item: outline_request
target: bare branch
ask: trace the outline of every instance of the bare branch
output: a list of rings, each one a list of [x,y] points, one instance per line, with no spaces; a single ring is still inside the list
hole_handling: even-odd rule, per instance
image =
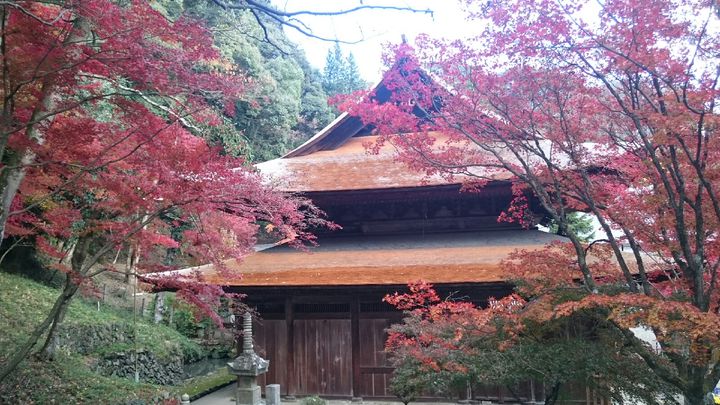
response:
[[[416,13],[429,15],[432,17],[435,13],[430,9],[420,9],[407,6],[377,5],[367,5],[363,4],[350,8],[326,11],[312,10],[284,11],[274,7],[267,5],[255,0],[239,0],[235,2],[229,2],[221,0],[211,0],[217,5],[224,9],[243,10],[247,10],[251,12],[264,31],[267,42],[276,47],[278,46],[272,42],[267,34],[266,26],[261,20],[260,15],[264,15],[282,25],[293,29],[305,36],[326,42],[342,43],[347,44],[357,44],[365,39],[347,40],[323,36],[313,33],[309,26],[297,17],[305,17],[309,16],[326,17],[339,16],[351,14],[364,10],[392,11]]]
[[[400,11],[433,15],[433,11],[429,9],[418,9],[407,6],[373,5],[362,5],[346,9],[329,11],[306,10],[292,11],[283,11],[273,7],[265,5],[255,0],[242,0],[235,3],[228,3],[221,0],[213,0],[214,3],[226,9],[256,9],[266,14],[284,18],[295,17],[303,15],[320,16],[335,16],[351,14],[363,10],[375,10]]]

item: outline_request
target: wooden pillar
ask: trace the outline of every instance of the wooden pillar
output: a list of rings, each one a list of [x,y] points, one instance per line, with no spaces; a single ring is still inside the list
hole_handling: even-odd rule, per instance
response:
[[[294,312],[293,303],[291,297],[286,297],[285,302],[285,308],[286,336],[287,359],[286,361],[287,391],[286,398],[291,400],[295,398],[296,387],[296,383],[294,351]]]
[[[351,332],[352,354],[352,401],[361,401],[360,390],[361,379],[360,366],[360,327],[359,323],[360,307],[359,300],[357,297],[353,297],[350,304],[351,306]]]
[[[535,389],[535,383],[534,379],[530,379],[530,400],[533,404],[534,403],[536,402]]]

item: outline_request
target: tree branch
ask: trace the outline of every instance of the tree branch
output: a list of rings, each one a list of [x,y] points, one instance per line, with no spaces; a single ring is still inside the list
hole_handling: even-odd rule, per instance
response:
[[[239,10],[249,10],[254,16],[265,32],[266,39],[269,39],[263,22],[260,20],[259,15],[263,14],[282,25],[286,26],[295,30],[305,36],[322,41],[349,44],[355,44],[361,42],[364,38],[357,40],[351,41],[314,34],[307,24],[296,17],[305,17],[309,16],[326,17],[338,16],[352,14],[364,10],[393,11],[425,14],[433,16],[434,12],[430,9],[419,9],[408,6],[376,5],[361,5],[345,9],[340,9],[328,11],[312,10],[284,11],[255,0],[239,0],[234,2],[230,2],[221,0],[212,0],[212,2],[226,10],[230,9]],[[272,41],[267,41],[272,44]]]

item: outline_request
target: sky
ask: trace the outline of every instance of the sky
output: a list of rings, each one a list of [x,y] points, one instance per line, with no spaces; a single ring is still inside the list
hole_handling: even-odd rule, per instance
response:
[[[308,16],[301,19],[316,35],[351,42],[362,40],[356,44],[340,44],[344,53],[352,52],[359,66],[363,78],[373,84],[380,80],[382,72],[382,50],[386,43],[400,43],[403,34],[411,44],[418,34],[425,33],[438,38],[460,38],[471,28],[465,20],[457,2],[452,0],[325,0],[312,2],[305,0],[273,0],[277,7],[288,11],[307,10],[317,11],[347,9],[361,4],[406,7],[424,10],[431,9],[433,15],[406,11],[378,10],[363,10],[341,16]],[[321,71],[324,67],[327,52],[334,44],[305,36],[290,28],[286,28],[287,35],[304,50],[310,63]]]

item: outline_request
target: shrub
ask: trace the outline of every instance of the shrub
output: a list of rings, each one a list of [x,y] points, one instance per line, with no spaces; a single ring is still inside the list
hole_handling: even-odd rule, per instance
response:
[[[327,401],[317,396],[311,396],[305,398],[301,400],[301,405],[326,405]]]
[[[407,361],[402,365],[394,370],[390,383],[389,391],[399,399],[403,404],[407,405],[411,402],[415,401],[419,396],[421,396],[427,385],[426,380],[428,373],[421,371],[419,367],[413,367],[408,364],[413,362]]]

